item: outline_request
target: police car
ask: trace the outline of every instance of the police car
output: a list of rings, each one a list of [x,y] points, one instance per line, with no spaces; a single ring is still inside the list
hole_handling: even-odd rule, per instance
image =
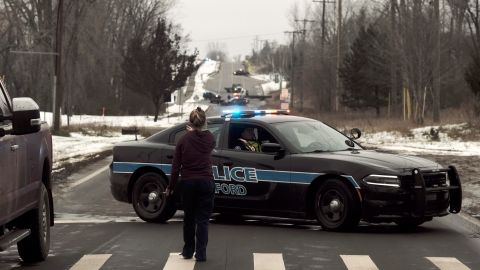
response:
[[[362,220],[373,223],[380,222],[394,222],[402,226],[415,227],[438,216],[444,216],[449,213],[458,213],[461,209],[462,193],[460,179],[454,166],[445,168],[434,162],[421,158],[379,152],[365,149],[355,141],[362,134],[356,128],[347,136],[322,122],[311,119],[289,115],[287,111],[259,110],[255,111],[230,111],[221,116],[208,119],[208,128],[216,138],[216,147],[212,155],[215,184],[215,212],[229,214],[244,214],[306,219],[316,219],[325,230],[341,230],[353,228]],[[166,222],[182,206],[170,197],[166,198],[164,192],[169,180],[175,145],[186,132],[186,122],[160,132],[142,141],[117,144],[113,150],[113,161],[111,165],[111,192],[117,200],[132,204],[139,217],[148,222]],[[250,151],[236,147],[244,129],[253,130],[257,142],[260,146],[258,151]]]

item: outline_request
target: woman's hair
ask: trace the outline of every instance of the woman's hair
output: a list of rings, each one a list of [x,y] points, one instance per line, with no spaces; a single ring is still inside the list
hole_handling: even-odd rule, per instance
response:
[[[199,107],[198,107],[190,113],[189,121],[191,126],[196,129],[202,129],[206,124],[206,113]]]

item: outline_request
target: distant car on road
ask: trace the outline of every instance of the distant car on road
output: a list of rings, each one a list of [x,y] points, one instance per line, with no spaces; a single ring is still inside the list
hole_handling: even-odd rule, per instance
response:
[[[229,93],[237,93],[241,92],[243,88],[241,84],[232,84],[232,87],[226,87],[225,90]]]
[[[50,228],[54,223],[53,204],[51,182],[52,152],[52,138],[47,124],[41,122],[39,107],[31,98],[10,98],[3,83],[0,80],[0,252],[4,251],[13,245],[17,244],[19,254],[24,262],[36,262],[45,260],[48,255],[50,244]]]
[[[246,106],[249,102],[249,100],[247,98],[239,96],[235,96],[229,99],[229,100],[225,102],[221,102],[220,105],[225,106]]]
[[[250,74],[249,72],[243,69],[239,69],[235,71],[234,70],[233,75],[242,76],[249,76]]]
[[[223,116],[208,118],[208,128],[217,141],[212,158],[213,165],[212,170],[215,183],[215,212],[231,215],[240,215],[244,214],[309,219],[316,219],[325,230],[343,230],[353,228],[362,220],[373,223],[394,222],[401,226],[411,228],[437,217],[460,212],[462,199],[461,182],[454,166],[446,168],[434,162],[422,158],[384,153],[365,149],[355,141],[362,133],[356,128],[347,136],[323,123],[312,119],[288,115],[286,111],[235,111],[225,112]],[[186,122],[158,133],[142,141],[117,144],[113,150],[113,161],[111,165],[111,188],[113,196],[120,201],[131,203],[139,217],[149,222],[164,222],[173,216],[177,207],[182,208],[171,198],[166,198],[163,193],[170,179],[171,167],[176,143],[186,132]],[[250,141],[243,140],[242,133],[247,129],[255,134],[255,138]],[[249,151],[238,146],[247,143],[256,147],[246,147]]]
[[[210,103],[219,104],[222,100],[221,96],[212,92],[207,91],[203,93],[203,98],[210,101]]]

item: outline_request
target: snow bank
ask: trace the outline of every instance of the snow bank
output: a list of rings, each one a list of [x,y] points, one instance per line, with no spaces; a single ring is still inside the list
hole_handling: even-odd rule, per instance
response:
[[[111,134],[111,137],[87,136],[80,133],[71,133],[71,137],[54,136],[52,137],[53,145],[53,171],[56,172],[61,170],[62,166],[68,163],[74,163],[83,161],[91,158],[99,153],[112,149],[114,144],[119,143],[117,142],[131,141],[135,140],[135,135],[122,135],[119,133],[115,133]]]

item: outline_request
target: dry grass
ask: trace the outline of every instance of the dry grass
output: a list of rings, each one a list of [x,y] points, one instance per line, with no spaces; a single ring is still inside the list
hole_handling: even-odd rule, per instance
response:
[[[469,123],[470,127],[477,126],[465,109],[449,109],[441,111],[441,119],[440,123],[434,123],[430,116],[426,118],[423,124],[414,123],[412,120],[403,120],[403,118],[393,117],[376,117],[375,112],[371,111],[356,112],[352,111],[347,111],[336,113],[323,112],[317,113],[310,110],[304,110],[302,113],[295,110],[291,114],[300,115],[319,120],[328,124],[336,127],[340,130],[348,130],[354,127],[356,127],[366,132],[397,131],[409,136],[411,129],[424,126],[439,126],[451,124]]]

